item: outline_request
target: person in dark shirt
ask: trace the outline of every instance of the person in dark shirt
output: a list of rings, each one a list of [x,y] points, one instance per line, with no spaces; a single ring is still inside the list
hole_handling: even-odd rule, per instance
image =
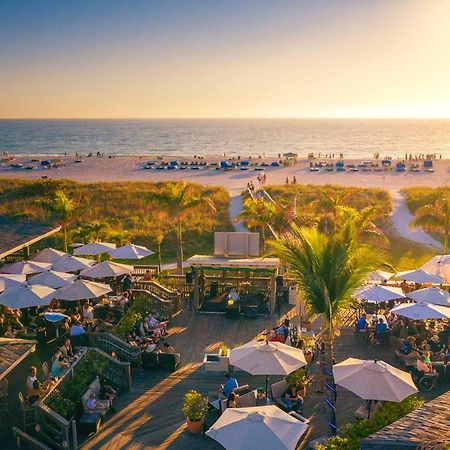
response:
[[[286,407],[290,410],[293,410],[300,413],[303,402],[303,398],[300,396],[299,391],[300,390],[298,386],[294,384],[290,384],[285,392],[281,400]]]

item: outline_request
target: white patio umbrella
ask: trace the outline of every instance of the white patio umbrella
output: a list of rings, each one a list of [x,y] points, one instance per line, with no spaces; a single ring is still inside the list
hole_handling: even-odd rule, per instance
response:
[[[374,270],[368,275],[367,280],[370,283],[377,283],[386,282],[395,275],[394,274],[394,273],[389,272],[380,270]]]
[[[399,402],[407,397],[418,392],[410,373],[405,372],[390,365],[383,361],[373,360],[362,360],[354,358],[349,358],[344,361],[333,366],[333,371],[335,383],[354,393],[363,399],[370,400]]]
[[[82,256],[86,255],[93,256],[102,254],[116,248],[116,244],[111,243],[97,242],[86,244],[79,247],[74,250],[74,256]]]
[[[425,303],[405,303],[397,306],[390,310],[392,313],[415,320],[440,319],[450,319],[450,308],[443,306],[436,305]]]
[[[87,268],[95,264],[95,261],[90,259],[77,257],[69,255],[64,257],[63,257],[56,262],[52,266],[52,270],[62,272],[74,272],[82,270]]]
[[[398,287],[385,286],[379,285],[370,285],[366,286],[363,286],[354,292],[354,297],[368,302],[375,303],[379,303],[387,301],[401,299],[405,298],[402,289]]]
[[[430,273],[442,277],[445,284],[450,284],[450,255],[437,255],[432,258],[420,268]]]
[[[74,301],[77,300],[91,299],[100,297],[112,291],[109,285],[85,280],[78,279],[70,285],[60,289],[55,292],[55,298],[62,300]]]
[[[54,263],[61,258],[68,255],[67,253],[51,248],[46,248],[35,254],[30,257],[31,260],[37,262],[51,263],[53,264]]]
[[[17,263],[9,264],[5,265],[0,271],[1,273],[12,274],[25,274],[25,275],[38,273],[42,272],[51,268],[51,264],[49,263],[38,262],[30,261],[22,261]]]
[[[446,306],[450,307],[450,293],[439,288],[435,287],[430,287],[411,292],[407,297],[419,303],[427,303],[437,305]]]
[[[304,355],[302,350],[279,342],[255,341],[251,341],[230,351],[230,364],[243,370],[253,375],[266,375],[266,397],[268,389],[268,375],[287,375],[298,369],[307,365]]]
[[[205,434],[218,442],[227,450],[247,450],[251,449],[266,450],[282,449],[289,450],[295,449],[301,436],[304,434],[308,427],[308,425],[296,419],[283,411],[274,405],[269,406],[240,408],[227,408],[221,416]]]
[[[16,288],[22,286],[26,284],[26,275],[6,274],[0,274],[0,292],[2,292],[8,289],[11,289]]]
[[[107,261],[102,262],[91,267],[83,270],[80,273],[81,276],[91,278],[113,278],[133,272],[134,268],[133,266]]]
[[[50,287],[54,289],[58,289],[69,285],[73,283],[77,279],[77,275],[74,275],[63,272],[51,271],[51,270],[34,275],[28,279],[28,284],[37,284],[46,286]]]
[[[408,282],[419,283],[419,284],[426,283],[441,284],[444,282],[443,278],[437,275],[431,274],[422,269],[417,269],[415,270],[405,271],[397,273],[394,277]]]
[[[46,286],[36,285],[24,285],[19,287],[8,290],[4,292],[0,295],[0,304],[15,309],[19,309],[37,306],[48,305],[54,297],[55,290]]]
[[[128,259],[133,260],[140,259],[149,256],[155,253],[144,246],[139,246],[132,244],[128,244],[109,251],[108,252],[113,259]]]

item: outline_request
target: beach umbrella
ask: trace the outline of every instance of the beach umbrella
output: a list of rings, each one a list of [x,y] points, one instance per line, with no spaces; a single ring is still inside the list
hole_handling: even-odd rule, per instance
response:
[[[37,262],[51,263],[53,264],[54,263],[61,258],[68,255],[68,254],[58,250],[51,248],[46,248],[35,254],[30,257],[31,260]]]
[[[405,303],[397,306],[389,311],[397,315],[409,318],[415,320],[440,319],[450,319],[450,308],[444,306],[436,305],[425,303]]]
[[[36,285],[25,285],[3,292],[0,296],[0,304],[15,309],[20,309],[30,307],[48,305],[54,297],[55,290],[46,286]]]
[[[19,287],[20,287],[26,284],[26,275],[4,274],[0,274],[0,292],[2,292],[8,289],[13,289]]]
[[[415,270],[405,271],[397,273],[394,277],[406,281],[420,284],[424,283],[443,284],[443,278],[437,275],[431,274],[426,271],[422,269],[417,269]]]
[[[369,417],[371,401],[384,401],[399,402],[418,391],[413,381],[410,373],[403,371],[392,366],[383,361],[375,360],[362,360],[354,358],[348,358],[342,362],[333,366],[333,373],[335,383],[358,395],[362,399],[369,400]]]
[[[371,283],[375,283],[382,282],[380,283],[386,282],[395,275],[394,274],[394,273],[389,272],[380,270],[375,270],[370,273],[367,278],[367,281]]]
[[[151,255],[155,253],[143,246],[139,246],[132,244],[128,244],[109,251],[108,252],[113,259],[124,259],[137,260]]]
[[[51,270],[34,275],[28,279],[28,284],[37,284],[46,286],[50,287],[54,289],[58,289],[69,285],[73,283],[77,279],[77,275],[73,275],[64,272],[52,271]]]
[[[266,397],[268,390],[268,375],[287,375],[296,370],[307,365],[304,354],[302,350],[279,342],[257,341],[251,341],[230,351],[230,364],[243,370],[253,375],[266,375]]]
[[[375,303],[379,303],[387,301],[401,299],[405,298],[402,289],[398,287],[385,286],[379,285],[371,285],[367,286],[363,286],[354,292],[354,297],[368,302]]]
[[[308,427],[308,425],[296,419],[274,405],[254,407],[242,408],[227,408],[220,417],[205,434],[215,440],[228,450],[246,450],[250,449],[267,450],[279,449],[294,450],[297,446],[300,437],[304,434]]]
[[[430,273],[442,277],[445,284],[450,284],[450,255],[437,255],[432,258],[420,268]]]
[[[78,279],[70,285],[60,289],[55,293],[55,298],[62,300],[74,301],[77,300],[91,299],[100,297],[112,291],[109,285],[85,280]]]
[[[104,261],[94,266],[83,270],[80,273],[81,276],[91,278],[113,278],[133,272],[134,268],[133,266],[108,261]]]
[[[23,274],[25,275],[38,273],[42,272],[51,268],[51,264],[49,263],[38,262],[30,261],[22,261],[17,263],[9,264],[5,265],[0,271],[1,273],[12,274]]]
[[[410,292],[407,297],[419,303],[427,303],[437,305],[446,306],[450,306],[450,293],[439,288],[435,287],[426,288],[411,292]]]
[[[93,256],[102,254],[116,248],[116,245],[112,243],[95,242],[86,244],[79,247],[74,250],[74,256],[81,256],[88,255]]]
[[[64,257],[63,257],[56,262],[52,266],[52,270],[62,272],[74,272],[82,270],[87,268],[95,264],[95,261],[88,259],[73,256],[69,255]]]
[[[46,312],[45,314],[44,312],[44,317],[48,322],[56,324],[55,325],[55,327],[56,337],[59,338],[59,328],[57,324],[61,321],[67,318],[68,318],[68,316],[62,313],[56,312]]]
[[[283,157],[288,158],[294,158],[298,156],[298,154],[293,152],[288,152],[283,154]]]

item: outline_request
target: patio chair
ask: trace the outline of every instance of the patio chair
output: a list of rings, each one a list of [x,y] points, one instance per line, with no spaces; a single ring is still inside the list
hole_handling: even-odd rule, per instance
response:
[[[43,362],[42,365],[42,371],[44,379],[48,379],[50,375],[50,371],[47,362]]]
[[[10,413],[9,411],[8,396],[8,381],[5,377],[1,380],[0,401],[0,412],[5,412],[9,417]]]
[[[36,424],[36,422],[35,409],[27,404],[27,403],[22,393],[23,392],[19,392],[18,397],[23,419],[23,430],[25,431],[27,426],[31,426]]]

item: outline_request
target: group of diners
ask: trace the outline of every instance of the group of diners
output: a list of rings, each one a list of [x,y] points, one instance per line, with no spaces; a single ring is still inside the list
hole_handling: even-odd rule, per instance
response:
[[[166,336],[168,335],[168,322],[161,320],[158,314],[148,313],[145,317],[138,321],[127,336],[126,340],[128,344],[134,347],[138,347],[142,351],[154,351],[158,342],[163,342],[163,351],[167,353],[177,353],[171,345],[164,341]]]
[[[266,334],[266,339],[271,342],[289,343],[290,323],[290,319],[285,319],[281,324],[273,328],[267,332],[262,334]]]

